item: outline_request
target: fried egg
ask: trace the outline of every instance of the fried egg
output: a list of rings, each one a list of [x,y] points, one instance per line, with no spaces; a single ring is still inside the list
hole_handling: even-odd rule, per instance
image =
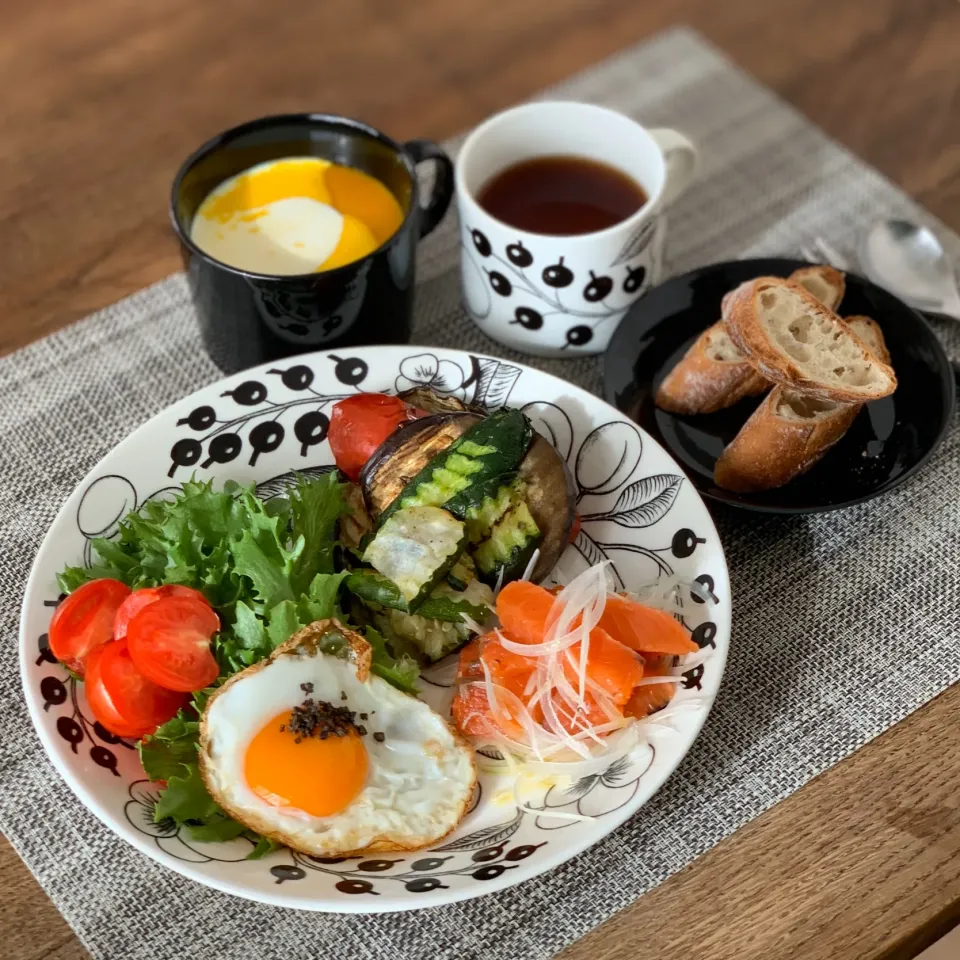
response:
[[[399,203],[386,186],[362,171],[344,167],[316,157],[299,157],[267,162],[248,169],[222,183],[203,200],[192,222],[190,236],[197,246],[220,261],[243,270],[274,275],[295,275],[333,269],[362,258],[373,252],[395,232],[404,218]]]
[[[375,850],[414,850],[437,842],[455,827],[465,813],[477,779],[471,749],[429,705],[402,692],[370,672],[371,650],[365,639],[334,621],[319,621],[296,634],[265,660],[232,677],[209,700],[201,723],[200,768],[209,792],[228,814],[251,829],[306,854],[328,856]],[[344,708],[355,715],[345,735],[302,735],[291,722],[308,697],[319,711],[342,717]],[[341,646],[338,656],[331,653],[331,643]]]

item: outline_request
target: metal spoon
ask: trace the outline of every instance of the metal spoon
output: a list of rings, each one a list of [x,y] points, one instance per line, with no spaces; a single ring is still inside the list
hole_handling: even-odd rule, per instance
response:
[[[891,220],[878,223],[865,234],[861,243],[860,260],[869,279],[916,307],[960,320],[960,293],[953,267],[935,234],[927,228],[904,220]]]

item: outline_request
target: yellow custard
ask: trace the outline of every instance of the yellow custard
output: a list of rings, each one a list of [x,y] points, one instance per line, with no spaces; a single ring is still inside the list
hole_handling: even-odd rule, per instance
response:
[[[397,199],[379,180],[359,170],[314,157],[299,157],[276,160],[253,167],[220,184],[201,204],[191,226],[190,237],[203,252],[228,265],[252,272],[274,275],[293,275],[334,269],[369,255],[394,234],[403,221],[403,212]]]

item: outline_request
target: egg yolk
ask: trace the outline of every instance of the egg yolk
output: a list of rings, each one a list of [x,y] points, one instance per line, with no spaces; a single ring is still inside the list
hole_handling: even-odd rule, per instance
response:
[[[403,212],[397,199],[383,183],[359,170],[338,165],[330,165],[325,172],[325,185],[329,192],[332,205],[343,214],[350,215],[363,223],[369,229],[376,241],[374,248],[389,239],[403,223]]]
[[[341,234],[333,252],[317,269],[322,270],[327,270],[342,266],[361,258],[376,249],[379,245],[370,229],[363,222],[348,214],[344,214]]]
[[[331,816],[345,809],[364,787],[368,764],[367,752],[361,738],[354,730],[342,737],[332,735],[323,740],[318,737],[297,737],[288,730],[292,712],[284,712],[276,716],[259,731],[249,745],[245,757],[245,778],[251,790],[269,804],[279,807],[293,807],[315,817]]]
[[[239,214],[241,221],[265,215],[261,213],[251,215],[247,212],[290,197],[305,197],[331,205],[333,200],[324,180],[331,163],[315,158],[295,159],[291,158],[256,167],[241,174],[204,200],[199,212],[202,216],[226,223]]]

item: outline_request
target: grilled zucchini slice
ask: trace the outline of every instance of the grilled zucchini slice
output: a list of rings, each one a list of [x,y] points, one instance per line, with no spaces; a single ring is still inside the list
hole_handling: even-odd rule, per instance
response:
[[[473,551],[473,556],[481,576],[486,582],[496,582],[501,576],[504,583],[521,576],[534,551],[542,541],[542,534],[525,501],[521,497],[510,508],[494,525],[488,538],[482,541]]]
[[[526,453],[533,435],[532,427],[526,417],[518,410],[501,410],[480,421],[438,454],[405,485],[402,491],[380,516],[379,523],[383,524],[399,509],[424,506],[444,507],[455,516],[463,518],[469,508],[479,503],[511,479]]]

